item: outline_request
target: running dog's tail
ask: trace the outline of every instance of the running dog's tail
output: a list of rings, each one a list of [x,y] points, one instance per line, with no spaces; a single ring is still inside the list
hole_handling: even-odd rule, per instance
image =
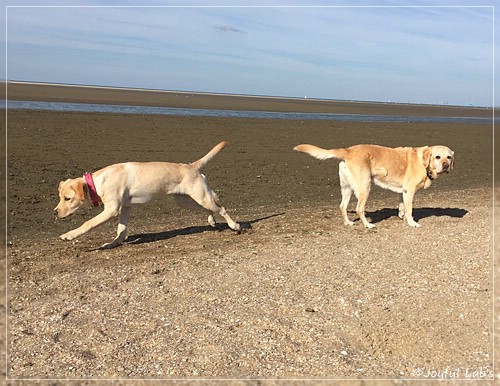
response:
[[[348,152],[344,149],[332,149],[328,150],[313,145],[305,144],[295,146],[293,150],[306,153],[318,159],[323,160],[330,158],[335,158],[343,160]]]
[[[219,143],[203,157],[200,159],[190,164],[193,167],[198,170],[200,169],[205,165],[217,154],[227,145],[230,143],[226,141],[223,141]]]

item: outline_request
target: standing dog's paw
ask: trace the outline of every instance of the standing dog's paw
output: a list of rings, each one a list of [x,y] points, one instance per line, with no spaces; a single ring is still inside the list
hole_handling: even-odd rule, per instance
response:
[[[409,226],[417,228],[422,226],[416,222],[412,219],[410,220],[407,221],[407,222]]]

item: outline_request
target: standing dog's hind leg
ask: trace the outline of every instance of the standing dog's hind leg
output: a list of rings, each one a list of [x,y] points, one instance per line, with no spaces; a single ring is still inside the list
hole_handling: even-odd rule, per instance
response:
[[[369,222],[366,218],[365,211],[365,207],[369,194],[369,186],[368,189],[365,189],[358,193],[357,197],[358,199],[357,208],[356,206],[356,211],[361,220],[363,224],[366,228],[370,229],[375,227],[375,225]]]
[[[345,225],[354,225],[354,222],[349,220],[347,210],[353,191],[349,182],[348,175],[347,177],[348,171],[344,161],[339,164],[339,174],[342,198],[340,206],[343,221]]]

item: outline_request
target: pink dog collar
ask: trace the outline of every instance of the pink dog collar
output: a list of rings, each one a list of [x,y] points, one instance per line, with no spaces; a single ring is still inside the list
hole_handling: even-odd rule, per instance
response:
[[[99,206],[100,198],[97,193],[96,190],[94,182],[91,173],[86,173],[85,172],[84,177],[89,189],[89,193],[93,206],[95,207]]]

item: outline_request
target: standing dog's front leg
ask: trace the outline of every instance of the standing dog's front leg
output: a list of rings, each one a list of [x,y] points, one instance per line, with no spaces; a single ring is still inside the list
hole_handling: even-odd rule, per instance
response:
[[[105,207],[105,209],[98,215],[91,219],[87,221],[79,227],[64,234],[59,237],[63,240],[72,240],[76,238],[85,233],[91,229],[100,225],[114,217],[119,213],[118,209],[110,207]]]
[[[406,209],[403,198],[403,194],[400,194],[399,196],[400,200],[398,210],[398,215],[401,220],[405,219],[406,213]]]
[[[403,189],[403,202],[406,210],[405,215],[406,220],[408,224],[409,225],[413,227],[419,227],[422,225],[420,225],[414,220],[412,215],[413,203],[413,199],[415,192],[414,190]]]

